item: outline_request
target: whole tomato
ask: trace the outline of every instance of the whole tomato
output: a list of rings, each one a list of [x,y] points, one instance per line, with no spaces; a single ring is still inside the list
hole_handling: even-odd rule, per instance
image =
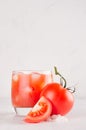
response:
[[[42,91],[40,96],[43,96],[50,100],[50,101],[52,104],[52,114],[57,114],[64,115],[68,113],[71,109],[74,103],[74,97],[72,93],[68,90],[62,86],[58,83],[49,83],[51,84],[47,84]]]
[[[55,74],[60,76],[62,80],[61,79],[61,84],[56,82],[50,83],[46,85],[42,91],[40,96],[43,96],[50,100],[50,101],[52,104],[52,114],[57,114],[64,115],[68,113],[72,108],[74,103],[74,97],[72,92],[68,90],[71,90],[68,88],[66,88],[66,81],[64,77],[59,73],[58,74],[57,69],[55,66]],[[64,82],[64,87],[63,84],[63,80]],[[73,93],[75,91],[74,89]]]

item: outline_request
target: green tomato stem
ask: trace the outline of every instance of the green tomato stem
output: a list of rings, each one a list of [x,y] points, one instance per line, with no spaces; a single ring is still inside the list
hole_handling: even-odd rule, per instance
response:
[[[57,71],[57,68],[58,67],[54,66],[55,74],[60,76],[60,78],[62,78],[64,82],[64,88],[66,88],[67,83],[65,78]]]

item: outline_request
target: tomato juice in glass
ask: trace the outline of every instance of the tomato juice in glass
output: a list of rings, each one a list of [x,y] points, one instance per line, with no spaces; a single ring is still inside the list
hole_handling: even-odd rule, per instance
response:
[[[13,71],[12,74],[12,83],[11,92],[12,104],[16,113],[20,115],[24,115],[25,113],[27,114],[26,112],[35,105],[38,100],[40,96],[40,92],[41,92],[45,85],[53,81],[53,79],[51,71]]]

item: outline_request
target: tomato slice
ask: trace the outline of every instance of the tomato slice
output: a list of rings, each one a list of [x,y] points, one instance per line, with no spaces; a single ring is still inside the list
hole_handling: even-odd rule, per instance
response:
[[[25,122],[32,123],[37,123],[42,121],[47,120],[47,118],[51,115],[52,111],[52,106],[50,101],[43,96],[38,100],[38,101],[34,107],[32,109],[27,115],[24,120]]]

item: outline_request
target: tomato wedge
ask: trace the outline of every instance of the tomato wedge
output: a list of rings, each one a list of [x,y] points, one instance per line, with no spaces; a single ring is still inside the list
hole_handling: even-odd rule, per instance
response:
[[[25,122],[32,123],[37,123],[42,121],[47,120],[47,118],[51,115],[52,111],[52,107],[51,103],[48,99],[43,96],[38,100],[38,102],[36,104],[32,109],[27,115],[24,120]]]

